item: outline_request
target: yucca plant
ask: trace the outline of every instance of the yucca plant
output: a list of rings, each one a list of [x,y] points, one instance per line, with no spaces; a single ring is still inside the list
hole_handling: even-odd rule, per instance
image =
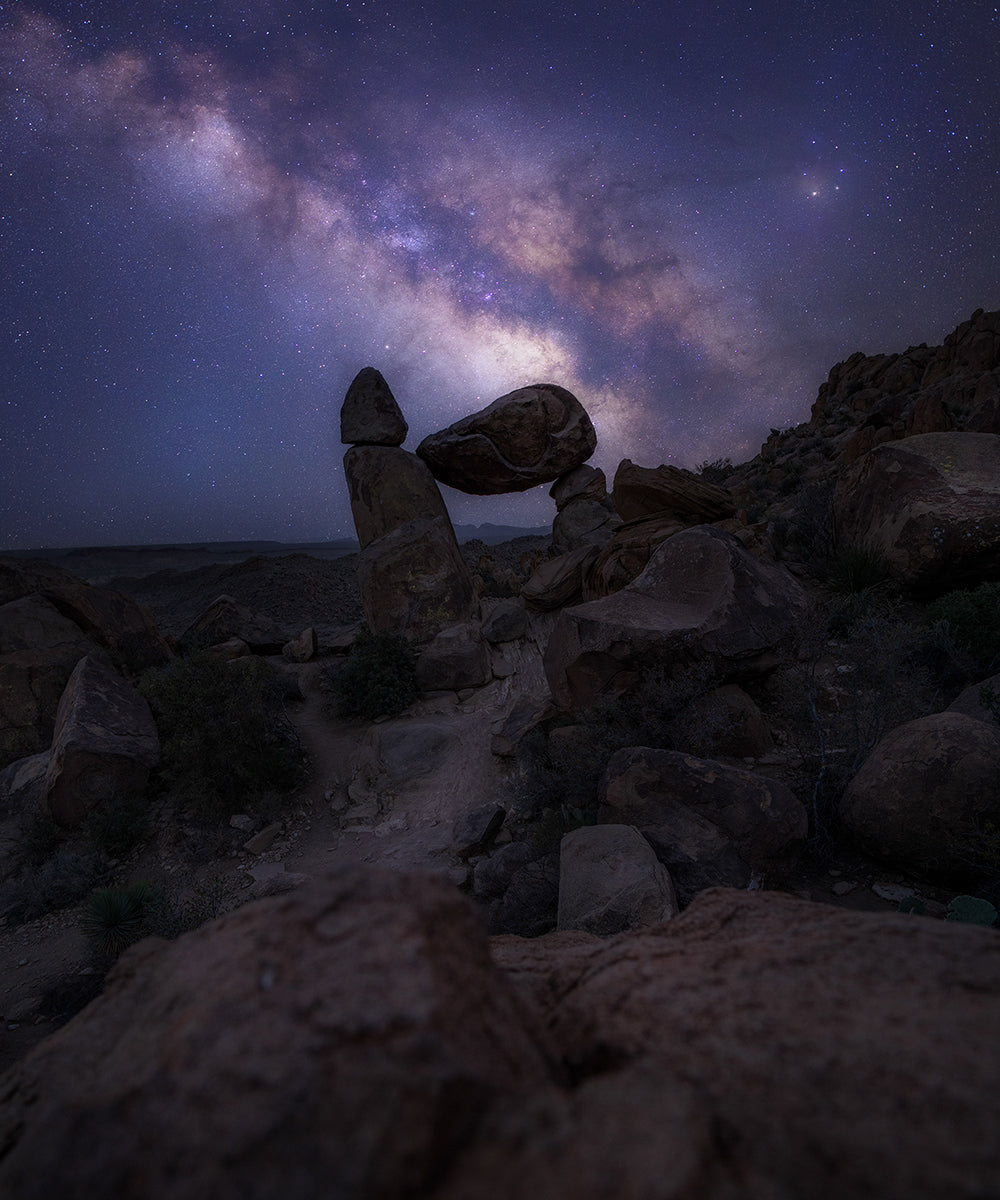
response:
[[[88,899],[82,922],[84,929],[99,955],[108,960],[114,960],[128,947],[147,934],[149,919],[157,898],[157,892],[148,882],[140,881],[125,887],[106,887],[95,890]]]

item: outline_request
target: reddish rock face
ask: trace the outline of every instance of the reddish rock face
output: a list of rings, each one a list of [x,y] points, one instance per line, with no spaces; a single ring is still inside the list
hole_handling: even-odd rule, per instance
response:
[[[927,433],[876,447],[847,470],[836,487],[834,510],[840,545],[869,547],[883,554],[892,572],[910,588],[925,591],[940,591],[1000,578],[1000,435],[981,433]]]
[[[732,496],[726,489],[700,479],[691,472],[667,465],[651,469],[639,467],[626,458],[619,464],[613,481],[612,494],[615,509],[625,522],[655,516],[670,516],[687,525],[705,523],[733,516],[736,510]]]
[[[390,389],[381,373],[372,367],[365,367],[355,377],[346,394],[341,411],[341,442],[348,445],[359,444],[401,446],[408,432],[408,426]]]
[[[377,539],[385,536],[407,522],[416,519],[443,519],[450,522],[446,507],[435,480],[424,463],[413,454],[396,447],[380,446],[357,446],[347,451],[344,458],[344,468],[355,526],[362,549]]]
[[[678,532],[657,548],[644,571],[633,583],[610,596],[562,610],[543,656],[545,671],[556,704],[571,711],[587,707],[600,693],[619,694],[632,686],[639,668],[654,654],[669,654],[678,659],[709,659],[725,674],[736,669],[752,670],[784,640],[790,637],[806,603],[801,588],[783,568],[753,557],[735,537],[708,525]]]
[[[469,494],[489,495],[521,491],[551,481],[585,462],[596,450],[596,435],[591,421],[580,402],[566,389],[550,384],[537,384],[506,394],[485,409],[423,439],[416,451],[439,481]]]
[[[869,852],[924,871],[932,870],[953,874],[967,871],[969,854],[981,843],[986,824],[1000,825],[1000,727],[958,712],[947,711],[912,721],[891,731],[876,746],[848,786],[840,805],[841,820],[854,838]]]

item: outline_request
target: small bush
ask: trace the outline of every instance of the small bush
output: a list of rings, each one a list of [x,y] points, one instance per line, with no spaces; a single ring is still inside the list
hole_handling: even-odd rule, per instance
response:
[[[863,545],[844,546],[835,553],[829,569],[829,583],[832,589],[840,594],[853,596],[876,590],[885,590],[892,584],[892,577],[889,565],[884,555],[874,548]]]
[[[138,882],[125,887],[105,887],[94,891],[89,900],[81,922],[100,959],[113,961],[128,947],[149,933],[149,918],[160,902],[159,893],[147,882]]]
[[[77,903],[98,883],[107,877],[106,867],[100,855],[91,849],[83,849],[71,844],[62,844],[43,862],[24,871],[20,877],[5,884],[0,891],[0,912],[12,925],[32,920],[45,914]]]
[[[734,469],[730,457],[723,457],[713,460],[706,460],[696,466],[696,472],[704,481],[712,483],[720,483],[727,479]]]
[[[957,648],[973,657],[980,669],[986,670],[1000,660],[1000,583],[985,583],[974,589],[953,591],[937,599],[928,607],[926,616],[929,624],[952,641]]]
[[[84,824],[84,832],[93,845],[109,858],[121,858],[147,840],[150,834],[151,825],[148,801],[142,793],[129,792],[113,795],[109,801],[100,805],[89,814]]]
[[[414,653],[404,639],[390,634],[373,634],[366,627],[360,633],[351,650],[347,662],[333,678],[331,684],[344,714],[370,720],[383,716],[395,716],[407,708],[418,696]]]
[[[298,741],[285,712],[270,666],[257,658],[226,663],[203,653],[144,674],[139,684],[153,711],[161,741],[161,760],[153,778],[157,787],[211,814],[228,814],[254,808],[258,801],[265,802],[276,792],[286,793],[304,782],[304,764]]]

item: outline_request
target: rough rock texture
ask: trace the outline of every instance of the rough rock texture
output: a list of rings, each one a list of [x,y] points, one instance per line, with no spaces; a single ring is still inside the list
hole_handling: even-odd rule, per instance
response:
[[[416,664],[417,683],[421,691],[458,690],[470,687],[481,687],[492,679],[491,661],[488,647],[481,634],[480,625],[471,622],[452,626],[439,632],[420,652]]]
[[[670,537],[688,527],[673,515],[667,514],[629,522],[619,528],[600,550],[590,565],[583,583],[584,600],[596,599],[613,594],[634,581],[645,570],[655,549]]]
[[[505,1097],[545,1085],[549,1072],[510,987],[491,963],[478,916],[453,888],[434,880],[375,870],[347,870],[285,896],[253,903],[171,944],[148,940],[123,957],[100,999],[11,1070],[2,1083],[0,1191],[19,1200],[206,1197],[221,1200],[272,1197],[384,1197],[425,1194],[472,1135],[483,1113]]]
[[[682,531],[657,548],[639,579],[611,596],[562,610],[544,654],[545,670],[555,703],[568,711],[588,706],[599,694],[626,691],[651,653],[711,661],[721,674],[756,669],[793,630],[807,603],[801,588],[783,568],[753,557],[735,537],[706,525]]]
[[[289,640],[288,633],[268,617],[254,612],[231,597],[218,596],[178,639],[178,647],[185,652],[221,644],[237,638],[253,652],[260,654],[278,654]]]
[[[300,663],[307,662],[315,656],[318,646],[316,630],[309,626],[285,644],[282,649],[282,656],[286,661]]]
[[[625,458],[617,467],[612,487],[612,497],[615,509],[625,522],[656,516],[672,516],[685,525],[705,523],[733,516],[736,511],[732,496],[726,489],[701,479],[690,471],[666,465],[655,468],[642,468]]]
[[[588,571],[600,552],[596,546],[584,546],[578,549],[545,561],[537,567],[521,590],[521,595],[527,604],[543,611],[551,611],[562,607],[582,595]]]
[[[985,687],[1000,698],[1000,674],[997,674],[963,690],[946,711],[953,712],[959,712],[992,725],[996,723],[992,712],[983,704],[982,692]]]
[[[439,481],[470,494],[487,495],[521,491],[553,480],[589,459],[596,448],[596,435],[588,414],[573,394],[554,384],[537,384],[506,394],[483,410],[423,439],[416,451]]]
[[[557,514],[553,522],[552,538],[554,547],[559,551],[565,553],[586,545],[603,545],[621,524],[606,489],[606,478],[602,470],[583,464],[557,479],[550,490],[550,495],[556,502]]]
[[[834,510],[839,544],[868,546],[880,552],[897,578],[910,587],[926,591],[939,591],[1000,578],[1000,436],[991,433],[928,433],[878,446],[845,472],[837,485]]]
[[[357,535],[362,549],[414,519],[451,521],[434,478],[423,462],[413,454],[399,448],[384,446],[356,446],[347,451],[344,458],[344,468]]]
[[[968,866],[970,851],[980,844],[986,822],[1000,827],[1000,728],[958,712],[942,712],[913,721],[891,731],[878,743],[848,786],[840,805],[840,817],[851,835],[869,852],[919,869],[961,874]]]
[[[357,374],[349,387],[342,405],[340,417],[341,443],[350,445],[361,444],[392,446],[402,446],[408,431],[408,425],[387,383],[379,371],[371,367],[365,367]]]
[[[459,550],[450,521],[446,516],[429,519],[420,518],[404,523],[364,548],[358,558],[358,584],[366,620],[372,632],[403,634],[412,641],[425,643],[447,627],[476,620],[479,614],[479,604],[471,576]]]
[[[995,1135],[995,1097],[1000,1086],[1000,1046],[992,1035],[1000,997],[1000,936],[994,931],[913,917],[847,912],[778,894],[713,890],[665,925],[604,940],[579,932],[493,940],[492,963],[477,913],[454,889],[427,877],[355,869],[331,875],[290,894],[251,904],[173,943],[147,941],[127,952],[98,999],[0,1080],[0,1192],[14,1200],[158,1200],[179,1197],[380,1200],[403,1196],[471,1200],[520,1195],[589,1200],[984,1200],[1000,1192],[1000,1150]]]
[[[516,640],[524,636],[527,626],[527,619],[523,600],[515,598],[499,600],[485,617],[482,626],[482,633],[485,640],[494,645]]]
[[[677,914],[678,907],[670,877],[643,836],[633,826],[608,824],[582,827],[564,835],[560,847],[560,867],[557,930],[577,929],[604,936],[659,924]]]
[[[57,707],[67,681],[80,658],[89,652],[99,654],[99,650],[84,639],[79,644],[67,643],[55,647],[13,651],[0,656],[0,762],[8,762],[45,750],[51,741]]]
[[[802,851],[809,827],[804,807],[785,785],[762,776],[679,752],[636,747],[617,751],[609,761],[600,791],[599,822],[633,824],[653,848],[659,861],[667,867],[682,905],[687,903],[699,892],[714,886],[744,887],[779,884]]]
[[[43,807],[57,824],[69,828],[79,825],[94,807],[118,794],[141,790],[159,757],[159,741],[152,715],[144,698],[102,661],[88,655],[78,663],[60,700],[42,800]]]
[[[512,871],[501,897],[488,905],[487,912],[489,932],[493,934],[514,934],[526,937],[535,937],[550,931],[556,926],[559,888],[559,852],[553,851],[528,860]]]
[[[682,718],[685,728],[693,730],[694,738],[684,742],[698,753],[737,758],[758,758],[774,749],[774,741],[761,711],[753,699],[739,685],[729,684],[712,690],[696,698],[684,708]]]
[[[25,813],[37,811],[40,804],[48,771],[50,754],[46,751],[13,762],[0,771],[0,809]]]

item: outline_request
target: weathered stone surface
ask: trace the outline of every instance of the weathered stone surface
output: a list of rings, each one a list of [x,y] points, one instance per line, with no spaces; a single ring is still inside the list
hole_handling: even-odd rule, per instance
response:
[[[396,447],[382,446],[356,446],[346,452],[344,459],[344,468],[355,526],[361,548],[398,530],[402,526],[416,519],[445,521],[450,527],[450,519],[436,482],[424,463],[413,454]]]
[[[557,479],[549,493],[556,502],[557,514],[553,522],[553,546],[565,554],[586,545],[603,545],[622,524],[607,492],[604,471],[587,465],[582,465]]]
[[[288,639],[288,634],[268,617],[254,612],[231,597],[223,595],[216,598],[178,639],[178,645],[185,652],[210,646],[216,646],[234,639],[244,642],[253,652],[261,654],[278,654]]]
[[[720,673],[753,670],[767,660],[771,652],[791,635],[807,604],[801,588],[783,568],[752,556],[735,537],[706,525],[679,532],[657,548],[639,579],[611,596],[562,610],[544,653],[545,672],[556,704],[570,711],[588,706],[600,693],[619,694],[633,684],[638,668],[654,654],[710,661]]]
[[[516,640],[524,636],[527,625],[527,620],[523,600],[516,599],[502,599],[493,607],[483,621],[482,634],[486,641],[493,645]]]
[[[995,932],[893,914],[850,912],[774,893],[712,890],[664,926],[603,941],[580,934],[555,934],[536,940],[496,939],[493,956],[543,1014],[553,1051],[576,1072],[571,1115],[539,1095],[518,1114],[496,1110],[444,1194],[470,1200],[510,1194],[587,1198],[615,1196],[668,1200],[933,1200],[990,1196],[1000,1187],[1000,1148],[994,1135],[1000,1047],[989,1035],[1000,1001],[1000,939]]]
[[[639,467],[626,458],[618,465],[612,487],[612,496],[615,509],[625,522],[656,516],[672,516],[686,525],[701,524],[733,516],[736,510],[732,496],[726,489],[701,479],[690,471],[667,465],[651,468]]]
[[[840,818],[853,837],[869,852],[920,869],[960,875],[968,869],[969,851],[980,845],[986,823],[1000,826],[1000,727],[957,712],[942,712],[913,721],[891,731],[878,743],[848,786],[840,805]]]
[[[607,824],[596,826],[584,826],[565,835],[561,841],[557,930],[583,930],[601,936],[657,925],[677,914],[678,906],[670,877],[649,844],[633,826]]]
[[[492,752],[499,757],[515,757],[520,743],[527,734],[555,712],[551,704],[546,700],[540,701],[528,696],[515,704],[506,718],[498,728],[494,730],[491,745]]]
[[[549,494],[556,504],[557,512],[561,512],[567,505],[582,499],[587,499],[602,502],[608,501],[606,478],[603,470],[586,464],[581,464],[558,478],[549,490]]]
[[[645,570],[656,547],[688,526],[674,516],[666,514],[630,522],[620,528],[602,547],[586,573],[583,589],[584,601],[611,595],[632,583]]]
[[[7,762],[43,751],[50,745],[59,700],[77,663],[88,652],[99,653],[96,647],[67,644],[50,648],[14,651],[0,656],[0,762]]]
[[[318,646],[316,631],[312,626],[305,629],[282,648],[282,654],[286,661],[300,663],[307,662],[315,656]]]
[[[67,827],[77,827],[93,808],[117,795],[144,788],[150,769],[159,759],[159,741],[153,719],[145,699],[103,662],[91,656],[81,659],[70,678],[58,706],[49,764],[42,796],[43,807],[57,824]]]
[[[688,903],[697,893],[713,886],[771,886],[781,881],[805,845],[808,823],[804,807],[787,787],[775,780],[679,752],[636,747],[617,751],[609,762],[600,792],[599,823],[623,823],[635,826],[654,849],[658,859],[667,867],[682,905]]]
[[[10,764],[0,772],[0,809],[15,812],[36,812],[40,804],[49,765],[50,752],[46,751],[16,761]]]
[[[548,1084],[550,1073],[520,1002],[491,963],[479,916],[454,888],[430,878],[372,869],[340,871],[283,896],[252,903],[172,943],[149,940],[125,954],[98,1000],[5,1075],[0,1120],[0,1192],[20,1200],[207,1197],[220,1200],[260,1197],[382,1197],[431,1194],[491,1106]]]
[[[443,629],[478,619],[479,605],[472,579],[458,547],[449,518],[440,516],[409,521],[365,546],[358,558],[358,584],[366,620],[373,632],[402,634],[416,642],[427,642]]]
[[[38,593],[18,598],[0,606],[0,656],[20,651],[69,646],[77,649],[81,657],[95,646],[75,622],[62,615],[52,603]]]
[[[1000,673],[964,689],[946,711],[961,713],[970,717],[992,724],[996,723],[993,713],[983,702],[981,693],[985,687],[1000,699]]]
[[[483,410],[423,439],[416,451],[439,481],[470,494],[487,495],[521,491],[553,480],[586,461],[596,449],[596,435],[588,414],[573,394],[555,384],[537,384],[506,394]]]
[[[460,690],[464,688],[485,686],[492,678],[492,666],[488,647],[482,636],[478,623],[469,622],[442,630],[421,650],[416,662],[416,678],[421,691]]]
[[[550,611],[562,607],[582,594],[588,571],[598,556],[598,547],[588,545],[544,562],[537,567],[520,592],[525,602],[544,611]]]
[[[487,913],[490,934],[514,934],[525,937],[534,937],[554,929],[557,915],[559,886],[559,852],[554,851],[529,860],[514,870],[501,897],[489,905]]]
[[[54,607],[61,615],[76,625],[94,647],[105,650],[114,662],[123,669],[136,670],[164,664],[173,656],[149,614],[129,597],[110,589],[91,586],[64,570],[49,563],[33,560],[0,559],[0,606],[27,596],[37,595]]]
[[[501,828],[506,816],[506,809],[494,803],[478,805],[463,814],[455,822],[453,833],[454,852],[461,857],[467,857],[488,852]]]
[[[684,745],[700,754],[720,755],[736,758],[757,758],[773,750],[774,742],[760,709],[752,698],[739,685],[729,684],[712,690],[697,698],[685,707],[681,719],[686,728],[695,731],[694,739]]]
[[[904,584],[923,591],[938,591],[1000,578],[1000,436],[986,433],[953,432],[924,434],[880,445],[844,472],[836,488],[834,508],[840,545],[868,546],[882,554],[893,573]]]
[[[507,843],[481,858],[475,865],[473,873],[473,889],[477,898],[483,902],[499,899],[503,894],[515,873],[531,860],[532,850],[526,841]]]
[[[361,444],[391,446],[402,446],[408,431],[408,426],[388,385],[379,371],[371,367],[365,367],[355,377],[348,389],[341,409],[340,420],[341,443],[350,445]]]

